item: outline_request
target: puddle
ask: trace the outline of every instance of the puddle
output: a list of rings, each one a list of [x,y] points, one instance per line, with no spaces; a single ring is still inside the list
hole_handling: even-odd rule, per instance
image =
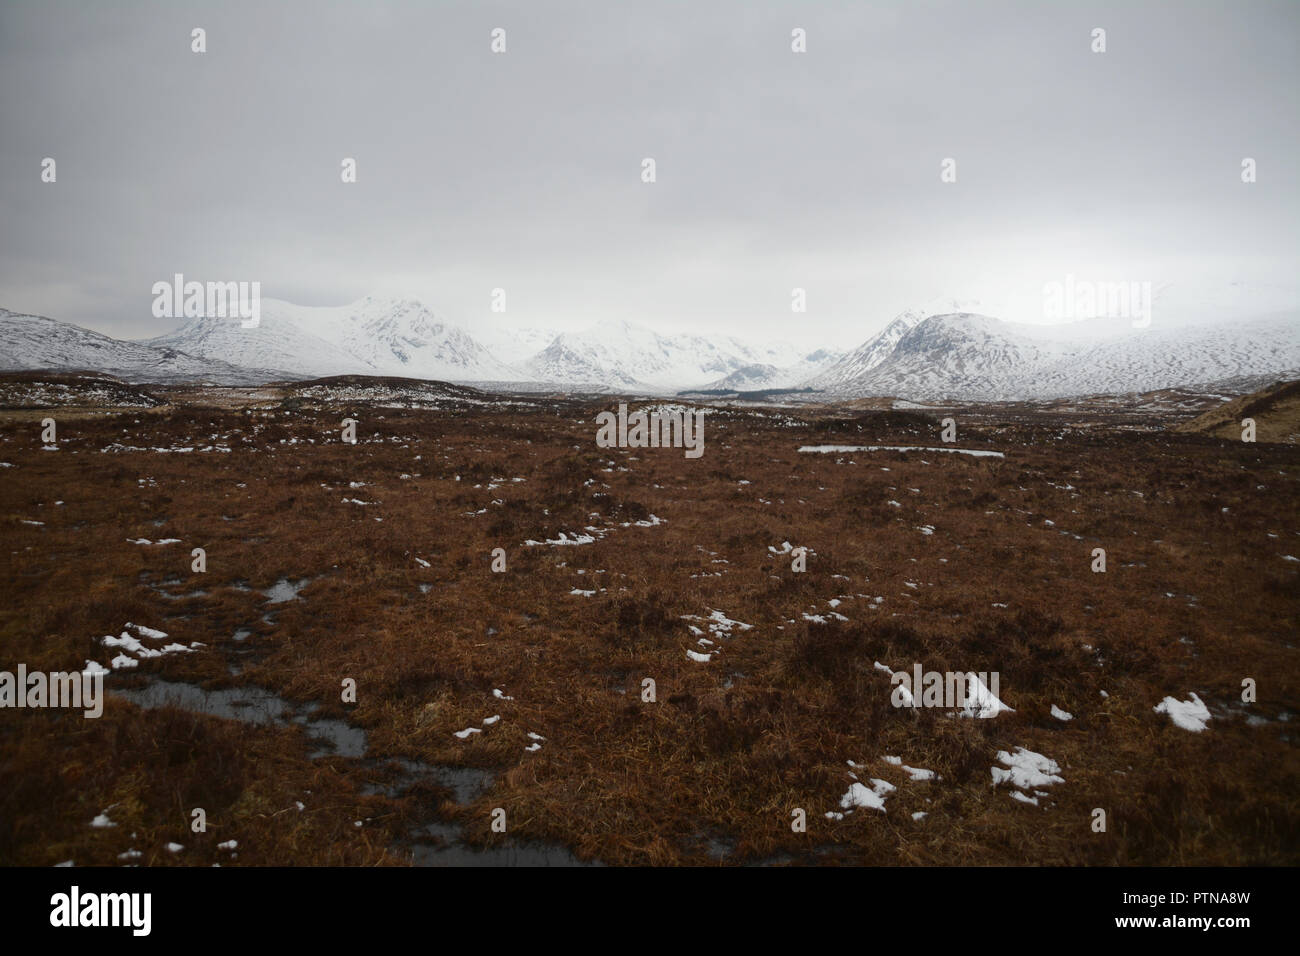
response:
[[[367,747],[366,731],[334,718],[311,718],[314,707],[302,713],[278,695],[261,688],[247,687],[206,690],[193,684],[156,679],[141,689],[116,689],[112,692],[144,708],[155,708],[170,705],[194,712],[253,724],[285,726],[290,722],[303,726],[312,738],[326,744],[311,753],[312,759],[333,755],[354,758],[364,757]]]
[[[735,842],[727,838],[711,837],[706,840],[706,850],[710,858],[717,860],[723,860],[734,852],[735,846]]]
[[[439,846],[417,845],[408,850],[413,865],[424,867],[566,867],[597,866],[602,864],[580,861],[565,848],[525,843],[480,849],[466,846],[457,842],[449,842]],[[426,835],[451,840],[459,840],[459,828],[448,824],[432,824],[421,831]]]
[[[411,833],[415,843],[402,848],[414,866],[425,867],[551,867],[571,867],[601,865],[578,860],[567,848],[532,842],[509,843],[503,846],[480,848],[467,846],[461,842],[461,827],[453,822],[433,821]],[[469,803],[486,791],[493,781],[493,773],[479,768],[428,765],[417,761],[398,760],[404,771],[397,786],[388,791],[393,796],[408,784],[421,780],[430,781],[452,790],[454,802],[463,805]],[[425,842],[430,838],[436,838],[437,844]]]
[[[363,729],[354,727],[342,720],[331,718],[312,719],[306,716],[293,717],[295,723],[305,726],[311,736],[327,743],[327,748],[314,750],[310,755],[313,760],[333,754],[351,758],[360,758],[365,756],[368,746],[366,734]]]
[[[180,583],[179,580],[172,582],[164,582],[163,585],[148,583],[146,585],[149,589],[165,599],[171,601],[178,601],[208,596],[209,592],[204,590],[197,590],[187,593],[178,594],[170,592],[166,589],[165,585],[170,584],[174,585]]]
[[[451,791],[453,802],[460,805],[468,804],[488,789],[494,778],[492,772],[479,768],[429,764],[404,758],[389,759],[388,764],[400,767],[400,772],[395,774],[391,783],[381,784],[369,784],[361,789],[365,795],[382,795],[397,798],[414,785],[421,782],[428,782]]]
[[[489,788],[493,780],[493,775],[488,771],[479,768],[444,766],[433,766],[412,761],[401,761],[411,774],[428,779],[451,790],[456,804],[467,804]]]
[[[231,688],[215,690],[205,690],[193,684],[161,680],[156,680],[142,688],[115,689],[111,692],[145,708],[155,708],[169,705],[204,714],[256,724],[284,724],[292,708],[277,694],[258,688]]]
[[[174,706],[190,711],[257,725],[285,727],[292,723],[302,726],[310,736],[324,745],[311,752],[311,759],[332,756],[359,759],[367,757],[368,739],[365,731],[337,718],[314,718],[320,706],[314,703],[297,707],[269,690],[256,687],[223,688],[210,691],[186,682],[155,680],[142,688],[112,689],[112,693],[145,708]],[[411,833],[411,841],[395,848],[417,866],[587,866],[564,847],[533,843],[522,843],[479,849],[461,844],[461,826],[436,820]],[[397,796],[417,782],[428,781],[450,790],[454,801],[464,806],[485,793],[495,779],[491,772],[480,768],[433,765],[407,759],[390,760],[401,769],[391,784],[363,786],[361,794]],[[441,841],[433,845],[425,841],[431,838]]]

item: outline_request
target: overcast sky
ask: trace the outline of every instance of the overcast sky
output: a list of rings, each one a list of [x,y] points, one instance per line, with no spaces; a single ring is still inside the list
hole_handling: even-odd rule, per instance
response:
[[[845,346],[859,343],[901,309],[942,295],[998,303],[1008,318],[1041,322],[1042,284],[1065,279],[1192,284],[1246,280],[1254,288],[1294,287],[1299,258],[1300,3],[1278,2],[765,2],[337,2],[0,2],[0,307],[45,314],[127,338],[162,333],[179,322],[151,317],[152,284],[179,271],[189,280],[261,281],[263,295],[305,304],[341,305],[371,293],[411,296],[468,328],[491,320],[490,290],[506,289],[509,324],[573,329],[604,318],[628,318],[664,331],[713,329]],[[791,315],[791,288],[807,289],[808,314]],[[358,183],[340,182],[342,158],[357,159]],[[791,53],[791,29],[807,30],[807,53]],[[192,28],[207,30],[207,53],[191,53]],[[1242,158],[1257,160],[1257,183],[1241,183]],[[57,183],[40,182],[43,158],[57,160]],[[491,53],[491,30],[506,30],[507,53]],[[955,158],[957,182],[940,182],[940,163]],[[640,181],[644,157],[657,161],[657,182]],[[1106,29],[1106,53],[1091,52],[1093,28]]]

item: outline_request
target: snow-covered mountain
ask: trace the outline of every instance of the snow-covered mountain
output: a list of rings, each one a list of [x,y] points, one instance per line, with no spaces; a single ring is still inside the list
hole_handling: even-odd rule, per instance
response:
[[[854,382],[888,359],[903,336],[926,318],[938,314],[980,311],[975,303],[964,304],[953,299],[932,299],[924,305],[901,312],[879,332],[854,350],[819,372],[814,373],[799,383],[809,387],[831,391],[852,387]]]
[[[853,378],[837,382],[832,390],[862,394],[897,394],[907,397],[931,398],[944,396],[994,398],[1013,397],[1025,369],[1042,365],[1050,354],[1006,323],[986,316],[968,313],[927,317],[904,331],[892,348],[865,371]],[[876,392],[887,384],[907,392]]]
[[[948,398],[973,401],[1134,392],[1270,375],[1295,377],[1300,369],[1300,315],[1294,310],[1209,324],[1160,323],[1136,330],[1128,320],[1097,318],[1050,326],[1009,323],[965,308],[931,315],[930,306],[903,312],[849,355],[694,333],[665,334],[625,321],[604,322],[584,331],[561,333],[525,362],[507,365],[463,329],[441,320],[417,301],[367,298],[349,306],[320,308],[263,299],[259,327],[245,330],[238,319],[191,319],[173,333],[140,342],[123,341],[57,320],[0,309],[0,369],[93,369],[133,382],[204,381],[237,384],[348,374],[368,374],[459,382],[497,383],[513,387],[666,393],[701,388],[747,390],[808,387],[827,397],[893,396],[924,401]]]
[[[119,340],[50,319],[31,317],[4,329],[4,362],[11,368],[78,368],[103,370],[130,380],[206,379],[234,383],[353,374],[383,375],[457,382],[516,384],[520,386],[667,392],[704,384],[742,368],[762,367],[787,384],[814,372],[825,353],[802,354],[788,343],[757,345],[730,336],[665,335],[622,321],[601,323],[583,332],[564,332],[544,342],[545,330],[519,330],[517,340],[502,327],[488,331],[494,341],[505,342],[507,353],[528,358],[517,365],[503,362],[466,331],[439,318],[417,301],[369,297],[341,308],[301,306],[274,299],[261,299],[259,325],[246,329],[238,318],[194,317],[167,334],[135,342]]]
[[[1066,346],[1063,354],[1025,383],[1024,388],[1041,394],[1068,395],[1087,393],[1120,393],[1276,374],[1294,379],[1300,369],[1300,312],[1287,311],[1231,323],[1174,328],[1154,325],[1144,330],[1129,330],[1122,336],[1114,336],[1076,348]]]
[[[703,386],[703,390],[727,390],[744,391],[791,388],[811,378],[844,358],[845,353],[827,349],[819,349],[803,356],[794,364],[782,367],[762,363],[744,366],[723,377]]]
[[[827,380],[844,362],[808,383],[838,396],[889,395],[912,399],[1002,400],[1145,391],[1181,385],[1207,383],[1248,375],[1292,372],[1300,368],[1300,314],[1290,312],[1227,324],[1133,329],[1131,324],[1103,318],[1058,326],[1015,325],[982,315],[961,313],[927,317],[905,332],[886,357],[855,375]]]
[[[504,362],[519,368],[544,349],[562,332],[558,329],[539,327],[514,327],[502,324],[475,326],[473,335],[489,352]]]
[[[350,305],[338,307],[301,306],[273,299],[262,299],[260,325],[244,329],[240,321],[227,318],[194,318],[172,333],[144,341],[146,345],[178,349],[215,360],[243,366],[286,368],[307,377],[355,373],[399,376],[450,381],[509,381],[522,377],[518,370],[495,358],[465,330],[445,322],[416,301],[368,297]]]
[[[194,355],[169,347],[118,340],[72,324],[41,316],[13,312],[0,308],[0,370],[60,369],[92,370],[107,373],[128,382],[151,382],[160,383],[186,381],[249,384],[290,377],[288,372],[269,363],[243,367]]]
[[[523,366],[532,379],[570,385],[602,384],[634,390],[673,390],[700,386],[748,366],[771,365],[780,368],[796,364],[802,356],[789,344],[754,345],[729,336],[708,337],[691,334],[664,335],[633,323],[619,320],[599,323],[584,331],[562,333]]]

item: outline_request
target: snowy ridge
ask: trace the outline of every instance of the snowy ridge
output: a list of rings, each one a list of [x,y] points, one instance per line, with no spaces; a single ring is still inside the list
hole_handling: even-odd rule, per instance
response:
[[[783,367],[767,364],[746,365],[721,378],[702,386],[701,390],[733,390],[738,391],[791,388],[818,374],[843,359],[846,353],[825,349],[819,349],[801,357],[797,363]]]
[[[443,320],[415,300],[368,297],[345,307],[307,307],[264,298],[258,327],[245,329],[237,318],[193,318],[171,333],[140,342],[122,341],[62,321],[0,309],[0,369],[100,370],[129,382],[205,381],[232,384],[356,374],[478,384],[505,390],[621,392],[657,394],[704,389],[743,391],[801,387],[827,398],[890,396],[919,402],[1016,400],[1131,393],[1287,375],[1300,368],[1300,314],[1294,310],[1212,324],[1135,327],[1127,320],[1098,318],[1051,326],[1012,324],[968,309],[931,314],[928,307],[903,312],[850,354],[692,333],[665,334],[625,321],[602,322],[584,331],[561,333],[519,365],[501,361],[466,330]],[[510,331],[488,330],[496,342],[517,336],[511,355],[523,354],[549,334],[540,329]]]
[[[1016,325],[981,315],[966,313],[930,316],[906,331],[882,361],[850,368],[846,361],[805,383],[836,396],[890,395],[915,400],[1014,400],[1147,391],[1197,383],[1209,383],[1250,375],[1280,373],[1300,368],[1300,314],[1289,312],[1225,325],[1134,329],[1131,324],[1101,318],[1062,327]],[[849,358],[865,353],[873,340]]]
[[[497,325],[475,325],[474,337],[492,354],[518,370],[530,359],[544,349],[560,334],[560,330],[542,327],[513,327]]]
[[[156,346],[114,339],[96,332],[50,318],[0,309],[0,370],[66,369],[89,370],[106,373],[128,382],[212,381],[234,384],[251,384],[291,376],[284,367],[265,362],[245,366],[210,359],[167,346]]]
[[[584,331],[561,334],[524,366],[535,380],[571,384],[598,382],[627,389],[672,390],[697,386],[748,367],[769,365],[779,368],[795,365],[802,359],[793,347],[783,344],[764,346],[749,344],[733,337],[708,337],[690,334],[663,335],[643,326],[624,321],[601,322]]]
[[[369,297],[344,307],[306,307],[271,299],[262,300],[260,325],[245,329],[239,322],[224,318],[195,318],[172,333],[145,341],[147,345],[174,348],[234,365],[289,368],[299,374],[313,377],[357,373],[455,381],[508,380],[521,377],[517,370],[496,359],[466,331],[442,320],[416,301]]]

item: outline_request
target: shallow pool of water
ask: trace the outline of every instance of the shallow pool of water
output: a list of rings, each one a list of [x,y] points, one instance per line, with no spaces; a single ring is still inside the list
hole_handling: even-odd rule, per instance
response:
[[[429,867],[572,867],[602,865],[578,860],[567,848],[533,843],[522,843],[485,848],[471,847],[459,842],[459,827],[444,823],[435,823],[422,828],[422,835],[436,837],[444,841],[441,845],[416,844],[407,850],[414,866]]]
[[[273,692],[259,687],[224,688],[211,690],[186,682],[155,680],[141,688],[115,689],[110,692],[145,708],[172,706],[194,712],[256,725],[285,727],[292,723],[300,725],[323,746],[310,753],[312,760],[332,756],[359,759],[367,757],[368,739],[365,731],[337,718],[313,717],[320,707],[316,703],[298,707]],[[410,834],[410,841],[393,848],[417,866],[587,866],[564,847],[522,842],[480,849],[461,843],[461,827],[451,822],[433,821]],[[466,805],[482,795],[491,785],[494,774],[481,768],[434,765],[407,759],[393,760],[401,769],[391,784],[365,786],[360,792],[397,797],[414,784],[426,780],[450,790],[455,804]]]

